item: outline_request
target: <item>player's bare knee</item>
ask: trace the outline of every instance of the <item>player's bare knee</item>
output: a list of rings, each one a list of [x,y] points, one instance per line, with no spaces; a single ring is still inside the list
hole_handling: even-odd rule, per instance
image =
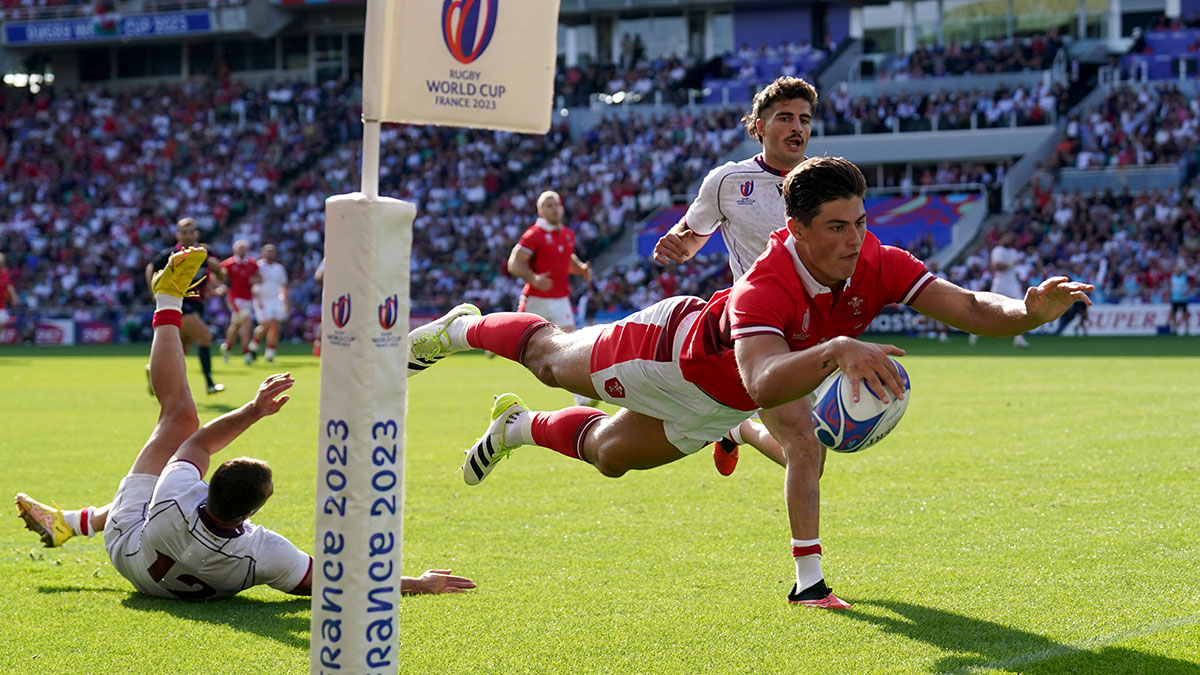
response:
[[[199,428],[199,415],[190,400],[185,403],[181,402],[171,405],[165,405],[162,409],[159,420],[158,427],[176,435],[181,434],[188,437]]]
[[[628,467],[611,464],[602,458],[595,463],[595,468],[604,476],[612,478],[620,478],[628,472]]]

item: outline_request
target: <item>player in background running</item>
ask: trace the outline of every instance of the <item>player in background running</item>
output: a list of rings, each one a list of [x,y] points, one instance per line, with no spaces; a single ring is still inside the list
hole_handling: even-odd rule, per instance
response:
[[[229,324],[225,338],[221,345],[221,350],[224,361],[228,362],[234,339],[239,339],[242,347],[243,360],[247,365],[253,362],[255,355],[251,347],[251,341],[253,292],[252,287],[258,280],[258,265],[256,260],[248,256],[249,244],[244,240],[237,240],[233,246],[233,255],[220,262],[220,266],[228,278],[226,299],[230,314]]]
[[[569,278],[571,274],[582,276],[587,283],[591,281],[590,263],[582,262],[574,252],[575,234],[565,223],[565,212],[559,193],[545,190],[536,200],[538,218],[522,235],[511,251],[507,263],[507,270],[513,276],[526,282],[519,302],[518,311],[533,313],[551,322],[567,333],[576,330],[575,318],[570,300]],[[594,405],[597,400],[575,395],[576,405]]]
[[[288,279],[286,269],[277,259],[277,249],[273,244],[267,244],[261,248],[261,257],[258,262],[258,282],[251,287],[254,295],[253,308],[256,325],[251,342],[251,350],[256,352],[259,344],[265,339],[266,346],[264,356],[265,361],[269,363],[274,361],[281,323],[288,316]]]

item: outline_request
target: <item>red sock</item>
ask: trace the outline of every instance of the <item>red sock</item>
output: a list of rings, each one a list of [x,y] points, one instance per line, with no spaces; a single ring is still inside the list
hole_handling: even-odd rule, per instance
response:
[[[524,353],[530,339],[536,331],[553,324],[539,316],[528,313],[500,312],[484,316],[470,325],[466,332],[467,343],[472,347],[482,349],[523,364]]]
[[[532,421],[531,434],[534,444],[551,449],[570,458],[582,459],[582,446],[587,429],[609,415],[592,407],[575,406],[552,412],[541,412],[531,413]]]
[[[163,309],[155,311],[152,321],[152,327],[156,328],[161,325],[172,325],[177,327],[181,327],[182,315],[179,310],[171,309]]]

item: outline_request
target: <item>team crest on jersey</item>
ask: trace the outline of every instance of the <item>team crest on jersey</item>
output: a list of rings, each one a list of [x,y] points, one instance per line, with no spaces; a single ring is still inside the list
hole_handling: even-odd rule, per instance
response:
[[[801,341],[809,339],[809,332],[811,316],[811,308],[805,310],[805,314],[802,320],[801,329],[800,333],[792,335],[793,339]]]
[[[613,377],[605,381],[605,390],[611,398],[617,399],[626,397],[626,392],[624,386],[617,378]]]
[[[344,328],[348,322],[351,315],[351,298],[349,294],[344,294],[334,301],[331,305],[331,313],[333,321],[338,328]]]
[[[852,296],[848,301],[849,304],[855,317],[862,315],[862,306],[865,300],[860,296]]]
[[[385,330],[389,330],[395,325],[398,315],[398,298],[396,294],[388,297],[385,301],[378,306],[378,315],[380,326]]]

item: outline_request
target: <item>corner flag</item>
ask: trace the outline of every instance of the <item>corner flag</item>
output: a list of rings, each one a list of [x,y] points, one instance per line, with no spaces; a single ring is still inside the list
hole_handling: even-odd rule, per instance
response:
[[[385,36],[381,65],[383,71],[379,118],[388,121],[486,128],[542,134],[549,130],[552,108],[559,0],[417,0],[386,3],[384,26]],[[367,118],[377,111],[363,110]]]

